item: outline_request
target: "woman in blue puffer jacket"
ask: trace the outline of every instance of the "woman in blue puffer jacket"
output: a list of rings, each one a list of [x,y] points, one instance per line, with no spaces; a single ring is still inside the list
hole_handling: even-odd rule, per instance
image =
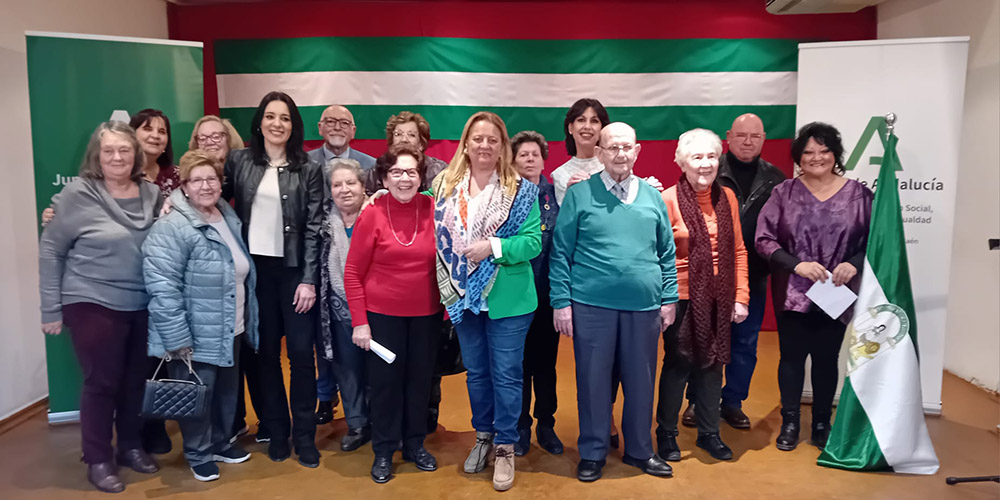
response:
[[[145,283],[150,296],[148,355],[185,361],[166,364],[171,378],[188,379],[189,365],[208,388],[209,412],[204,418],[179,422],[184,444],[184,454],[197,480],[210,481],[220,477],[216,462],[240,463],[250,458],[249,453],[230,443],[231,429],[237,402],[240,342],[247,342],[256,350],[258,343],[258,308],[255,293],[256,273],[241,235],[241,223],[234,210],[220,199],[223,169],[215,156],[199,150],[191,150],[180,159],[181,188],[170,196],[171,212],[155,223],[143,244],[143,268]]]

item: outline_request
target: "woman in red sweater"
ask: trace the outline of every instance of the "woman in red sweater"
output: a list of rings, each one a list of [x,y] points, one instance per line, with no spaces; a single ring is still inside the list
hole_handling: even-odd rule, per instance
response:
[[[432,198],[419,193],[424,167],[423,154],[406,144],[394,147],[377,159],[374,172],[391,194],[380,198],[362,212],[355,224],[345,270],[345,288],[353,325],[353,341],[359,347],[369,351],[372,339],[397,355],[395,362],[388,364],[371,352],[366,355],[372,427],[372,445],[375,457],[370,476],[377,483],[385,483],[392,478],[392,456],[402,441],[404,460],[414,462],[420,470],[432,471],[437,469],[436,459],[422,446],[427,431],[426,416],[442,315],[435,271],[434,208]]]

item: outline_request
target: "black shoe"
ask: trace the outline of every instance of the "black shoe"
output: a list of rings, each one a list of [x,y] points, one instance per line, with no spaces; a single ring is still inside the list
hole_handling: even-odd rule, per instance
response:
[[[251,454],[240,447],[233,445],[228,447],[228,448],[213,455],[213,462],[221,462],[229,464],[237,464],[242,463],[250,459]]]
[[[799,424],[800,416],[799,411],[795,410],[793,411],[781,410],[783,422],[781,428],[780,433],[776,441],[776,446],[779,450],[786,451],[793,451],[797,446],[799,438],[800,422]]]
[[[256,425],[257,429],[257,432],[254,437],[256,443],[260,443],[271,442],[270,432],[258,421]]]
[[[825,448],[829,437],[830,429],[829,421],[813,422],[812,427],[810,443],[822,450]]]
[[[296,446],[296,452],[299,464],[308,468],[317,468],[320,463],[320,454],[317,448],[313,443],[301,446]]]
[[[620,440],[620,435],[618,434],[611,434],[609,440],[609,447],[614,449],[618,449],[619,448]]]
[[[371,469],[371,477],[373,481],[380,484],[388,482],[392,477],[392,461],[391,457],[376,456]]]
[[[316,424],[319,425],[327,424],[333,420],[334,412],[333,401],[319,401],[317,410],[315,416]]]
[[[365,426],[358,428],[349,428],[347,434],[342,439],[340,447],[342,451],[350,452],[356,450],[371,440],[371,426]]]
[[[733,456],[732,450],[722,441],[718,433],[712,433],[710,434],[703,434],[699,435],[696,441],[697,446],[708,451],[711,456],[718,460],[731,460]]]
[[[437,470],[437,465],[435,457],[428,452],[422,445],[419,448],[403,451],[402,455],[403,461],[413,462],[421,471],[433,471]]]
[[[732,427],[736,429],[748,429],[752,426],[750,420],[740,407],[726,406],[722,405],[720,414],[721,418]]]
[[[268,452],[268,457],[275,462],[282,462],[291,456],[291,448],[287,440],[288,439],[273,439],[269,441]]]
[[[676,440],[677,430],[672,430],[659,435],[657,441],[658,455],[667,461],[673,462],[677,462],[681,460],[681,451]]]
[[[427,433],[431,434],[437,431],[438,421],[439,412],[438,408],[429,408],[427,418]]]
[[[681,422],[683,426],[693,428],[697,426],[695,414],[695,406],[693,402],[689,402],[687,406],[682,415]]]
[[[672,476],[672,467],[661,458],[655,454],[646,460],[637,459],[628,455],[623,455],[623,462],[627,465],[633,466],[638,468],[647,474],[660,477],[668,477]]]
[[[579,463],[578,462],[577,475],[578,479],[583,482],[592,482],[602,478],[602,469],[606,462],[605,460],[596,461],[581,459]]]
[[[530,428],[518,428],[517,430],[519,437],[518,441],[514,445],[514,450],[515,456],[522,456],[526,455],[530,448],[530,439],[531,435]]]
[[[147,453],[160,454],[166,454],[170,452],[172,448],[172,442],[165,428],[165,422],[161,420],[147,420],[143,425],[141,439],[142,437],[143,448]]]
[[[100,491],[108,493],[117,493],[125,490],[125,486],[117,473],[117,468],[113,462],[106,462],[105,463],[91,464],[88,465],[87,479],[92,484]]]
[[[538,426],[536,429],[536,436],[538,444],[548,453],[558,455],[563,453],[564,451],[563,443],[558,438],[552,427]]]
[[[159,467],[156,461],[142,449],[132,449],[130,450],[120,451],[117,458],[119,465],[128,467],[138,472],[146,474],[151,474],[159,471]]]

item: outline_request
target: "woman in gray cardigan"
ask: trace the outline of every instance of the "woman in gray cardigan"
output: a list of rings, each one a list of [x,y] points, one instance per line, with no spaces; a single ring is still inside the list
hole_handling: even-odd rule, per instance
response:
[[[209,482],[220,477],[217,462],[235,464],[249,460],[249,453],[230,443],[231,425],[236,411],[241,344],[245,343],[256,351],[258,344],[258,310],[255,292],[256,273],[247,249],[241,237],[241,223],[233,208],[220,199],[223,169],[216,156],[201,150],[191,150],[180,161],[181,189],[173,192],[170,199],[173,210],[154,225],[143,245],[145,283],[150,296],[149,355],[176,361],[166,364],[171,378],[187,380],[191,369],[208,388],[209,410],[202,419],[179,421],[184,444],[184,454],[196,479]]]
[[[60,334],[64,320],[71,332],[72,343],[84,377],[80,408],[83,460],[88,466],[88,479],[97,489],[107,492],[121,492],[126,488],[117,473],[116,458],[112,445],[112,426],[117,433],[117,463],[143,473],[155,473],[159,466],[142,448],[139,413],[148,361],[146,354],[148,297],[143,279],[141,246],[163,201],[155,184],[142,181],[142,154],[134,132],[126,123],[108,122],[100,124],[90,138],[78,178],[65,187],[55,209],[62,215],[46,226],[39,243],[39,256],[42,329],[47,334]]]

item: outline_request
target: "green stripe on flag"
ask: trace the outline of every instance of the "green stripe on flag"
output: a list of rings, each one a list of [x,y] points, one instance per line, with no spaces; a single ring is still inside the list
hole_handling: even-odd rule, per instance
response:
[[[749,112],[757,114],[767,126],[769,139],[785,139],[794,137],[795,125],[795,106],[784,105],[780,106],[686,106],[607,108],[612,120],[625,122],[637,129],[638,140],[676,140],[681,133],[696,127],[708,128],[723,137],[737,115]],[[536,130],[551,140],[562,140],[564,136],[562,126],[567,108],[439,106],[420,105],[406,106],[350,105],[357,125],[356,139],[385,139],[385,124],[389,117],[404,110],[421,113],[431,125],[431,137],[435,140],[458,140],[467,119],[478,110],[493,111],[503,118],[511,135],[521,130]],[[221,116],[230,119],[244,138],[249,140],[250,123],[256,108],[222,108]],[[304,123],[306,140],[321,140],[316,125],[325,107],[321,106],[299,107]]]
[[[817,461],[817,465],[852,470],[883,471],[889,468],[873,429],[872,425],[853,388],[850,377],[848,376],[843,387],[837,409],[837,419],[831,431],[827,444]]]
[[[645,73],[668,72],[780,72],[797,70],[797,40],[783,39],[614,39],[592,40],[528,40],[421,37],[324,37],[318,38],[219,40],[214,45],[216,74],[313,72],[322,71],[433,71],[519,73]]]

